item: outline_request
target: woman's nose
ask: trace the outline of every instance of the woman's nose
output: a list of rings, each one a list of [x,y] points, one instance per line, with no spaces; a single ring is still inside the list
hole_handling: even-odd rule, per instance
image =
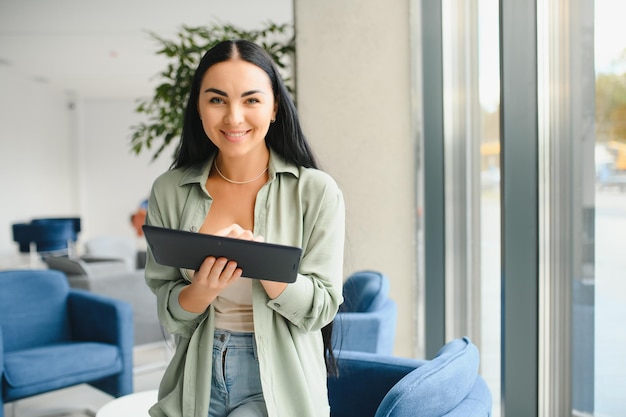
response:
[[[236,125],[240,124],[243,120],[243,113],[242,109],[238,106],[236,105],[232,105],[228,107],[228,110],[225,116],[225,123],[231,125]]]

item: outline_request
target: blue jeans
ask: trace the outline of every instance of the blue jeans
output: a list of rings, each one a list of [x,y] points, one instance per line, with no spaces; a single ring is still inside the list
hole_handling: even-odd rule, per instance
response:
[[[211,395],[209,411],[209,417],[268,417],[262,391],[256,345],[253,333],[242,333],[216,329],[214,333],[213,361]]]

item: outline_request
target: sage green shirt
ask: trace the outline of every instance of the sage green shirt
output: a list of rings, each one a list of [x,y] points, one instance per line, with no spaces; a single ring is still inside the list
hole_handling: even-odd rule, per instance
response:
[[[270,299],[258,281],[252,281],[253,315],[262,386],[269,417],[329,417],[326,373],[321,328],[333,320],[342,301],[343,250],[345,229],[345,209],[342,193],[331,177],[320,170],[298,167],[286,162],[270,150],[269,180],[258,192],[254,209],[254,236],[262,235],[267,242],[301,247],[303,252],[296,282],[289,284],[278,298]],[[159,319],[166,330],[178,337],[177,349],[162,379],[157,403],[149,410],[152,417],[207,417],[210,400],[214,317],[213,306],[200,315],[183,310],[178,301],[179,293],[188,283],[179,269],[158,265],[147,248],[146,282],[157,297]],[[205,186],[212,163],[212,158],[205,164],[168,171],[155,180],[148,205],[147,224],[170,228],[193,231],[199,230],[213,202]]]

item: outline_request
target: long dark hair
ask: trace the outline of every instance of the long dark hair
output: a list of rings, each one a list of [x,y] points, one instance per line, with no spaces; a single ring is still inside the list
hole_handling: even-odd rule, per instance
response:
[[[255,43],[245,40],[231,40],[218,43],[203,56],[194,74],[190,94],[185,111],[182,136],[171,168],[177,168],[204,162],[217,151],[217,147],[208,138],[203,128],[197,109],[202,79],[207,70],[215,64],[237,57],[262,69],[270,79],[275,101],[278,105],[275,123],[271,123],[265,139],[266,145],[287,161],[299,166],[318,169],[314,155],[302,131],[297,111],[292,99],[277,68],[269,54]],[[336,361],[331,344],[332,322],[322,328],[322,332],[327,372],[333,376],[337,371]]]

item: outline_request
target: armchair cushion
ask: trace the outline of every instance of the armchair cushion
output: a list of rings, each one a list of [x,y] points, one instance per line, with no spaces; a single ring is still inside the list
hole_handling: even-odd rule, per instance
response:
[[[96,380],[111,375],[111,372],[122,371],[122,359],[119,351],[115,346],[101,343],[63,343],[58,345],[34,348],[11,352],[5,355],[4,364],[4,375],[7,386],[7,400],[23,398],[40,393],[63,387],[74,385],[75,381]]]

